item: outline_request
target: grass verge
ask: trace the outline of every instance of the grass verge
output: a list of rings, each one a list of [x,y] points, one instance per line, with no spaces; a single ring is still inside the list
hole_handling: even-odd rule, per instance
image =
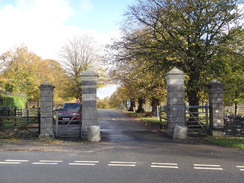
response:
[[[205,140],[210,143],[216,145],[227,147],[236,148],[244,149],[244,137],[235,137],[231,136],[215,137],[209,136],[204,139]],[[159,119],[156,117],[154,117],[147,114],[149,113],[135,113],[126,111],[122,111],[128,113],[133,117],[138,118],[145,122],[147,122],[153,124],[155,123],[156,124],[160,123]],[[161,123],[162,127],[166,129],[167,123],[164,119]],[[153,125],[148,125],[151,126]]]
[[[244,137],[234,137],[230,136],[218,137],[212,137],[210,136],[205,139],[212,144],[213,144],[221,146],[236,148],[244,149]]]

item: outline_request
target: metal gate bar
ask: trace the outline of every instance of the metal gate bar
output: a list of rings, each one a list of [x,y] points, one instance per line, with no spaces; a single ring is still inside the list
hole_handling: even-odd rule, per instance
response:
[[[209,107],[207,106],[186,106],[186,111],[187,111],[189,115],[188,119],[194,119],[194,122],[197,122],[200,127],[204,130],[209,130],[209,113],[208,115],[209,111]],[[202,112],[198,112],[200,111],[194,112],[192,112],[189,110],[194,108],[195,109],[201,109],[205,111]],[[199,116],[195,114],[204,114],[204,116]],[[203,121],[199,119],[204,119],[202,118],[206,119]],[[204,123],[205,121],[206,125],[201,124]]]
[[[68,122],[64,127],[63,129],[59,131],[59,122],[58,115],[58,111],[56,111],[56,124],[55,122],[56,126],[56,135],[55,133],[56,137],[61,137],[60,134],[69,127],[71,123],[77,115],[79,112],[76,113]],[[79,118],[79,138],[81,138],[81,118]]]

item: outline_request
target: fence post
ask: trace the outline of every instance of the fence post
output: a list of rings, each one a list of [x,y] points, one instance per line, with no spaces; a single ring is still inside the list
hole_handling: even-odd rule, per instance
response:
[[[223,83],[217,80],[214,80],[208,85],[209,89],[209,98],[210,116],[210,127],[213,136],[221,136],[223,135],[224,123],[224,119],[223,100]]]
[[[209,107],[207,103],[206,102],[205,109],[206,123],[206,129],[209,134],[209,128],[210,130],[209,123]]]

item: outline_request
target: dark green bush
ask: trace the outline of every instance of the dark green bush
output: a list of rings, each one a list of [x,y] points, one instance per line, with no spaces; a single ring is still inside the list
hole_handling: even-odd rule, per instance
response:
[[[7,107],[12,108],[16,107],[19,108],[23,108],[21,109],[25,108],[25,106],[27,102],[27,98],[22,96],[18,96],[4,95],[0,95],[0,99],[2,102],[0,103],[0,107]]]

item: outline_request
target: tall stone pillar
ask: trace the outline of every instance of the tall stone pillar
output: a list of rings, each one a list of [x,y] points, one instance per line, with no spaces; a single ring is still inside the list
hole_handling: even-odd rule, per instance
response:
[[[210,116],[210,126],[212,133],[213,136],[221,136],[223,135],[224,123],[224,116],[223,97],[223,83],[217,80],[213,80],[208,86],[209,86],[209,98]]]
[[[84,72],[83,72],[81,76],[82,90],[82,135],[81,133],[82,138],[86,139],[89,141],[99,141],[100,139],[100,130],[98,126],[98,121],[97,100],[97,80],[98,76],[94,71],[90,71],[88,70]]]
[[[40,92],[40,132],[39,138],[54,138],[53,117],[53,113],[52,115],[53,107],[53,92],[54,86],[47,82],[48,81],[45,82],[39,86]]]
[[[183,129],[183,135],[182,139],[186,138],[187,134],[187,129],[185,125],[186,117],[185,104],[183,98],[184,100],[184,80],[185,74],[177,68],[174,68],[166,74],[167,86],[167,133],[175,138],[175,131],[178,131],[180,134]],[[181,129],[175,130],[176,127],[182,127]]]

